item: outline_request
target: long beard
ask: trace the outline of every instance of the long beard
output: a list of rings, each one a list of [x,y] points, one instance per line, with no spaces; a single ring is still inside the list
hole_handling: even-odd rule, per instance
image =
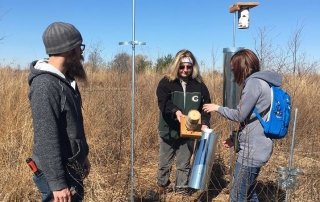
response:
[[[70,55],[66,61],[66,63],[65,65],[67,69],[67,75],[72,78],[78,79],[78,80],[86,82],[87,80],[87,76],[85,71],[83,65],[84,58],[83,55],[80,55],[80,59],[78,56],[77,58],[76,52],[73,52],[72,55]]]

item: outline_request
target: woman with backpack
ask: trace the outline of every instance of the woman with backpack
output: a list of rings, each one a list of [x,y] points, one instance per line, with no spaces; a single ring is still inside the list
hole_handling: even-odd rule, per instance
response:
[[[273,149],[273,144],[271,139],[264,134],[264,129],[253,111],[256,108],[263,119],[266,120],[270,108],[271,100],[271,96],[269,83],[275,86],[280,86],[282,83],[282,77],[279,73],[268,71],[260,71],[259,59],[253,51],[246,49],[242,49],[234,54],[231,58],[231,66],[234,76],[234,80],[238,85],[242,85],[243,89],[241,94],[241,98],[236,109],[232,109],[218,105],[213,103],[209,104],[204,104],[203,109],[204,111],[209,113],[214,111],[231,121],[239,122],[240,126],[235,139],[231,137],[225,140],[223,143],[226,148],[234,147],[234,143],[238,142],[240,147],[238,153],[237,161],[234,173],[234,179],[231,192],[231,201],[233,202],[252,201],[257,202],[258,198],[255,189],[257,176],[258,177],[261,167],[267,163],[271,156]]]

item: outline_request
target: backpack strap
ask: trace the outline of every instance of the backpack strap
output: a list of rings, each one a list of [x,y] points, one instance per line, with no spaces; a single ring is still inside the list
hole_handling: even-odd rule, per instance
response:
[[[255,107],[253,112],[255,113],[256,117],[253,118],[248,120],[249,121],[245,121],[240,123],[241,127],[245,127],[244,126],[249,124],[257,120],[258,118],[261,123],[263,123],[264,122],[262,118],[264,116],[269,112],[271,105],[269,105],[269,107],[265,109],[265,110],[260,113],[258,112],[256,108]]]
[[[259,119],[259,120],[263,127],[264,127],[264,125],[265,121],[261,118],[270,110],[271,105],[267,108],[267,112],[266,110],[262,112],[265,112],[263,115],[259,114],[256,108],[254,110],[255,115],[256,113],[256,117],[255,118]]]

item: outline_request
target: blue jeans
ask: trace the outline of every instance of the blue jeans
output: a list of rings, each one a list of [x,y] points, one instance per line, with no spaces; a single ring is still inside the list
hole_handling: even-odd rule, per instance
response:
[[[42,195],[42,202],[50,202],[54,200],[54,198],[52,190],[51,190],[47,181],[42,172],[38,177],[34,175],[33,178],[33,180],[35,184],[41,193]],[[82,181],[75,181],[73,178],[69,177],[67,178],[66,178],[68,186],[69,187],[74,187],[76,191],[76,194],[73,196],[71,201],[74,202],[78,202],[82,201],[84,194],[83,185]]]
[[[238,162],[237,161],[234,176],[234,181],[232,186],[231,195],[231,201],[234,202],[245,202],[243,201],[257,202],[259,201],[255,190],[256,183],[256,179],[258,176],[260,171],[260,167],[249,167],[245,166]]]

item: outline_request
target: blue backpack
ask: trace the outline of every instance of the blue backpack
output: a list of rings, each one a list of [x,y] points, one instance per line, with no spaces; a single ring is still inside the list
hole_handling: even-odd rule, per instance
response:
[[[269,84],[271,88],[271,104],[268,117],[266,121],[264,121],[259,113],[255,107],[254,112],[262,125],[266,136],[272,139],[280,139],[286,136],[286,135],[288,131],[288,127],[290,122],[291,112],[291,98],[289,94],[285,91],[279,87],[273,85],[269,83]]]

